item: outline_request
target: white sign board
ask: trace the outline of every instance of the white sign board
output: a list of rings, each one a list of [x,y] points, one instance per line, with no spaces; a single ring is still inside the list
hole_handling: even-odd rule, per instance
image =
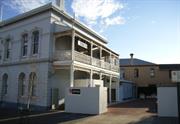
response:
[[[180,82],[180,71],[173,71],[171,72],[172,76],[172,82]]]
[[[79,40],[78,41],[78,45],[86,49],[87,49],[88,45],[87,47],[87,44]]]

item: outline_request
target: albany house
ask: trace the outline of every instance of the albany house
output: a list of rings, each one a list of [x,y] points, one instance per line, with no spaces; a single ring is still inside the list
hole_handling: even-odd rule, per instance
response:
[[[30,11],[7,20],[0,22],[0,106],[16,107],[20,105],[42,109],[50,108],[52,104],[59,106],[64,104],[65,89],[68,87],[97,87],[99,80],[103,81],[103,86],[108,87],[108,102],[119,101],[119,55],[107,47],[107,40],[83,24],[76,20],[64,11],[63,6],[63,0],[61,4],[55,5],[51,4],[51,3]]]

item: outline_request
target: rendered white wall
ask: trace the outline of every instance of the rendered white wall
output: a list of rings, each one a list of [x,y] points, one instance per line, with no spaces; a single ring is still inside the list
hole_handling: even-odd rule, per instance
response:
[[[8,75],[8,93],[4,98],[5,102],[15,103],[17,102],[18,86],[18,77],[21,72],[25,73],[26,77],[25,92],[25,96],[22,97],[20,101],[22,103],[27,104],[28,85],[29,81],[29,74],[34,71],[37,75],[37,96],[32,99],[31,104],[41,106],[47,106],[47,97],[48,73],[49,69],[48,65],[48,61],[43,61],[48,59],[49,58],[50,40],[51,33],[50,12],[45,12],[47,13],[39,14],[37,15],[12,24],[4,27],[0,29],[0,36],[4,39],[10,37],[11,41],[11,47],[10,60],[6,61],[2,58],[0,62],[0,91],[1,93],[2,79],[2,75],[5,73],[9,74]],[[40,31],[40,35],[39,52],[36,56],[32,56],[31,53],[32,35],[32,31],[37,29]],[[21,55],[21,37],[23,33],[28,33],[28,54],[26,58],[22,58]],[[37,62],[35,62],[39,60],[41,61]],[[3,65],[3,64],[7,64],[8,65]]]
[[[157,90],[158,106],[158,116],[165,117],[176,117],[178,116],[178,112],[177,97],[177,88],[175,87],[158,87]]]
[[[56,70],[55,71],[53,75],[52,73],[52,75],[49,79],[49,83],[50,83],[48,87],[48,95],[49,93],[48,98],[49,96],[48,104],[51,105],[51,89],[54,88],[58,88],[59,90],[59,102],[64,101],[66,89],[70,86],[70,70],[66,69],[58,69]]]
[[[19,75],[21,72],[25,73],[25,81],[26,79],[25,86],[25,95],[21,98],[20,102],[26,104],[27,104],[28,88],[29,80],[29,76],[31,72],[35,72],[37,76],[36,93],[36,97],[35,97],[31,100],[31,104],[36,105],[43,106],[47,106],[47,92],[48,74],[48,63],[38,63],[34,64],[23,64],[21,65],[0,67],[0,87],[2,87],[2,77],[4,73],[7,73],[8,75],[8,92],[4,98],[3,99],[4,101],[12,103],[17,103],[18,89],[18,79]],[[0,92],[1,94],[1,89]]]
[[[39,14],[39,15],[13,24],[0,29],[0,37],[2,37],[4,39],[10,37],[11,41],[11,52],[10,54],[11,62],[16,62],[20,60],[21,54],[21,38],[23,33],[28,33],[28,54],[27,58],[30,59],[32,58],[31,53],[32,35],[32,31],[36,29],[38,29],[40,32],[40,36],[39,51],[39,55],[38,53],[37,57],[33,57],[33,59],[40,58],[45,58],[49,57],[49,46],[51,31],[50,17],[50,13],[45,13],[43,14]],[[25,60],[27,60],[26,58]]]
[[[66,112],[75,113],[92,114],[99,114],[103,113],[107,111],[107,88],[93,87],[77,87],[73,89],[80,89],[80,94],[72,94],[68,91],[71,90],[68,88],[66,92],[65,101],[65,110]]]

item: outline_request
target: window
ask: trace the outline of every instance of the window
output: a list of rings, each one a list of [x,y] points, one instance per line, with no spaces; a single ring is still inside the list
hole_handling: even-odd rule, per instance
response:
[[[172,71],[173,70],[169,70],[169,78],[172,79],[172,73],[171,75]]]
[[[0,49],[0,61],[2,58],[2,51]]]
[[[121,79],[125,79],[125,71],[126,70],[122,69],[120,71],[120,77]]]
[[[29,77],[29,92],[30,96],[36,96],[36,82],[37,84],[36,80],[37,82],[37,77],[35,73],[33,72],[32,72]]]
[[[4,74],[2,80],[2,94],[3,96],[7,94],[8,84],[8,75],[6,74]]]
[[[2,54],[3,46],[2,48],[3,40],[0,40],[0,60],[2,60]]]
[[[10,47],[11,49],[10,43],[10,39],[7,39],[5,43],[5,59],[9,59],[10,57]]]
[[[151,77],[155,77],[155,69],[151,68],[150,71],[150,75]]]
[[[28,34],[23,34],[22,37],[22,56],[27,56],[28,46]]]
[[[39,41],[39,31],[34,31],[32,34],[32,54],[37,54],[38,53]]]
[[[18,90],[18,96],[23,96],[25,93],[25,74],[23,73],[22,72],[19,76]]]
[[[139,77],[139,70],[138,69],[134,69],[134,77],[137,78]]]

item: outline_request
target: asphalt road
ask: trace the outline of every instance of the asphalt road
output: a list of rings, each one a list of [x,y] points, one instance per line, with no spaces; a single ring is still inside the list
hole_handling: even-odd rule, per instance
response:
[[[156,108],[156,101],[154,100],[135,100],[130,102],[114,105],[108,108],[108,112],[104,114],[98,115],[94,115],[76,114],[66,113],[62,111],[55,111],[40,113],[31,113],[31,115],[25,116],[18,116],[21,114],[12,111],[0,110],[0,124],[178,124],[177,119],[178,118],[161,118],[157,117]]]

